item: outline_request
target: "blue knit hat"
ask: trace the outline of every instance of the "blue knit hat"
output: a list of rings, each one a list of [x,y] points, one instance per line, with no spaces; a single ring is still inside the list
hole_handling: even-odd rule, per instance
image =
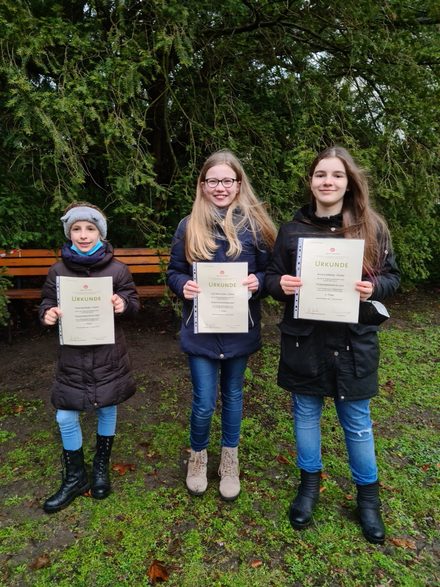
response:
[[[65,236],[70,239],[70,229],[75,222],[82,221],[87,221],[93,223],[98,229],[102,239],[105,239],[107,234],[107,222],[104,216],[99,210],[86,206],[79,206],[71,208],[64,216],[60,217],[63,224]]]

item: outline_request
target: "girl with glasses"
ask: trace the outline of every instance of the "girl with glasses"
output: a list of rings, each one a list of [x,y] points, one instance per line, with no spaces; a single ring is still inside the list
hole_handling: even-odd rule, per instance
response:
[[[220,475],[220,496],[226,500],[235,500],[240,491],[238,448],[242,413],[244,373],[249,355],[261,348],[260,323],[260,303],[266,267],[276,234],[274,225],[262,204],[255,195],[249,180],[239,160],[230,151],[224,150],[212,154],[202,167],[197,183],[196,194],[191,213],[180,222],[173,239],[170,262],[167,273],[167,282],[172,291],[184,301],[180,341],[182,349],[188,356],[193,389],[193,398],[190,425],[190,437],[191,451],[187,469],[186,486],[192,495],[201,495],[207,490],[207,450],[212,416],[216,406],[218,381],[222,400],[222,425]],[[194,298],[202,291],[193,277],[193,262],[248,262],[248,277],[243,283],[249,290],[248,333],[194,333]]]

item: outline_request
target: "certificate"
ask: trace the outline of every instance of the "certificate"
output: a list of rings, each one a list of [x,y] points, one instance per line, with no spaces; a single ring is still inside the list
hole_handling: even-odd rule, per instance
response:
[[[90,278],[57,276],[57,292],[58,304],[62,312],[59,322],[60,345],[91,345],[114,344],[115,340],[114,331],[114,311],[111,299],[113,292],[113,277]]]
[[[244,262],[213,263],[209,262],[194,262],[193,267],[193,275],[195,280],[201,288],[201,292],[194,300],[194,333],[241,333],[248,332],[248,288],[241,283],[248,277],[248,264]]]
[[[300,276],[303,284],[295,295],[294,308],[294,318],[298,318],[328,321],[354,323],[358,323],[359,311],[360,293],[355,290],[355,282],[361,279],[363,260],[364,240],[360,239],[332,238],[300,238],[298,242],[297,265],[297,275]]]

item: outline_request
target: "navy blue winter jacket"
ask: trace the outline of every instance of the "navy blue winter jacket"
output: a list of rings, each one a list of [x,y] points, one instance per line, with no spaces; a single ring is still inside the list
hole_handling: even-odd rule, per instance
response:
[[[262,242],[255,243],[251,230],[244,229],[239,235],[242,246],[242,252],[237,258],[227,257],[228,242],[219,229],[220,233],[216,241],[218,248],[211,262],[248,262],[248,274],[255,273],[260,285],[259,290],[253,294],[249,301],[249,333],[209,334],[194,334],[194,323],[193,300],[184,300],[183,289],[186,282],[193,279],[193,273],[192,264],[188,263],[185,254],[185,232],[189,216],[179,223],[172,242],[170,261],[167,272],[167,282],[172,291],[183,301],[182,323],[180,340],[182,350],[190,355],[201,356],[214,359],[227,359],[235,357],[248,355],[258,350],[261,346],[260,322],[261,318],[260,300],[264,282],[264,273],[269,259],[270,253]]]

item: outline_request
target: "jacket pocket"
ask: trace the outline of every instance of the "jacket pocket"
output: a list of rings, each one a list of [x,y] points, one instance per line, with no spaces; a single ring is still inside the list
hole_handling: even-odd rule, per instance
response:
[[[290,370],[296,375],[304,377],[315,377],[322,373],[324,368],[323,351],[319,338],[315,334],[315,328],[313,324],[304,325],[304,323],[296,325],[280,323],[281,334],[281,342],[280,361]]]
[[[377,333],[378,329],[377,326],[356,324],[356,325],[349,325],[351,346],[353,354],[355,371],[357,377],[364,377],[372,373],[378,369],[379,363],[379,343]]]

